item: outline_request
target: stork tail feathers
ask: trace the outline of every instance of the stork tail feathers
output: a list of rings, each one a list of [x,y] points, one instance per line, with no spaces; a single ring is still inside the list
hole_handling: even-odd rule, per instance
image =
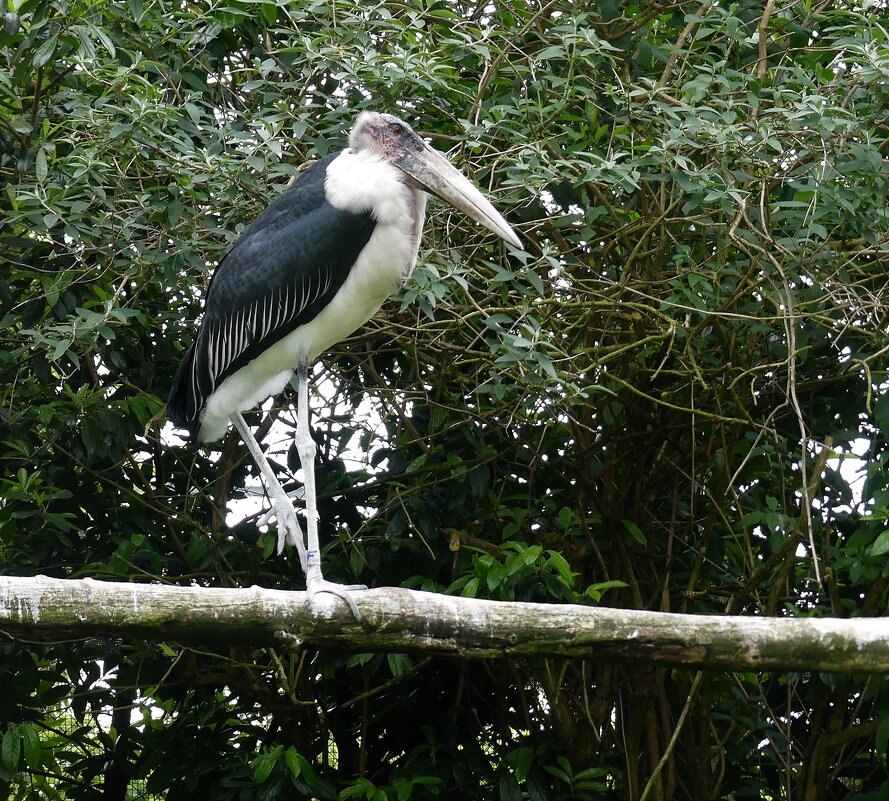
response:
[[[181,362],[173,379],[172,386],[167,402],[168,417],[176,427],[188,429],[192,437],[196,435],[198,427],[198,421],[194,415],[195,404],[191,392],[191,383],[190,378],[193,369],[194,353],[194,345],[192,345]]]

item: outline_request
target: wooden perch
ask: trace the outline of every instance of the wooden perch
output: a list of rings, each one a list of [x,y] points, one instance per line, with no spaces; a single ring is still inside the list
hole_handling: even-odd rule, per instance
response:
[[[374,589],[354,595],[365,622],[355,622],[342,600],[322,594],[321,612],[312,614],[305,593],[270,590],[258,587],[225,589],[59,579],[42,577],[0,577],[0,632],[27,641],[108,636],[185,643],[280,645],[284,642],[355,651],[429,652],[468,658],[493,658],[507,655],[533,657],[576,657],[737,671],[768,670],[868,672],[889,672],[889,618],[828,619],[688,615],[572,605],[497,602],[392,588]]]

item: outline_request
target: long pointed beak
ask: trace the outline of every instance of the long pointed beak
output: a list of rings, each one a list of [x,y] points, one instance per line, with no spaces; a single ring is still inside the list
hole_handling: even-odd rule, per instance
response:
[[[424,143],[423,151],[405,151],[395,162],[397,166],[414,179],[426,190],[444,200],[509,243],[520,249],[524,249],[521,242],[510,226],[482,193],[440,153]]]

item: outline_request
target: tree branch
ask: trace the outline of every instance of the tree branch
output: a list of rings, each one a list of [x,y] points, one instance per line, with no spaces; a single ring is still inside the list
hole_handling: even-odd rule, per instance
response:
[[[764,670],[882,672],[889,670],[889,618],[828,619],[740,617],[662,613],[587,606],[499,602],[441,595],[398,588],[376,589],[354,594],[365,623],[356,623],[342,600],[322,595],[322,610],[313,614],[305,594],[259,588],[200,588],[37,577],[0,577],[0,632],[11,638],[43,640],[108,636],[189,643],[270,645],[281,641],[355,651],[402,651],[435,653],[471,658],[493,658],[505,655],[540,657],[579,657],[725,670]]]

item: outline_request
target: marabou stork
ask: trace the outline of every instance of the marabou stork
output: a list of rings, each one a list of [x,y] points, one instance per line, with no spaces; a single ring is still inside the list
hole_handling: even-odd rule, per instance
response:
[[[343,597],[357,619],[358,609],[347,591],[364,588],[336,584],[323,580],[318,539],[314,476],[315,445],[308,425],[308,365],[330,346],[345,338],[374,315],[384,301],[410,276],[416,265],[428,192],[446,201],[514,246],[521,248],[520,240],[490,202],[441,154],[426,144],[406,123],[391,114],[365,112],[359,115],[348,139],[348,148],[316,161],[248,227],[215,269],[206,297],[203,316],[194,341],[175,375],[167,406],[170,420],[202,442],[220,439],[232,420],[266,481],[278,527],[278,554],[287,542],[297,548],[311,601],[319,591]],[[306,544],[292,504],[241,414],[282,391],[296,368],[298,377],[296,446],[304,473],[307,537]]]

